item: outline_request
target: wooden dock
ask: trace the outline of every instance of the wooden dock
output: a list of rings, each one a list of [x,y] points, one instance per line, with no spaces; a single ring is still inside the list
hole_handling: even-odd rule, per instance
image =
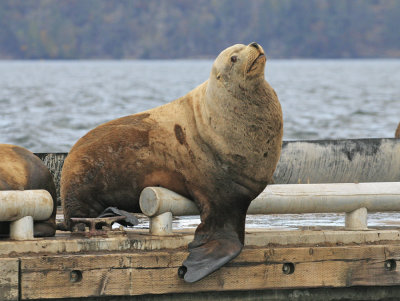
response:
[[[369,287],[368,300],[382,300],[399,294],[400,276],[400,229],[385,229],[362,231],[345,231],[339,228],[331,229],[285,231],[267,230],[253,230],[247,232],[246,245],[242,253],[233,261],[199,282],[190,284],[178,277],[177,270],[187,255],[186,246],[193,236],[191,232],[175,231],[174,235],[165,237],[151,236],[144,230],[112,231],[105,237],[86,237],[82,235],[59,232],[54,238],[19,241],[2,240],[0,244],[0,300],[6,301],[75,298],[89,298],[84,300],[95,300],[99,297],[106,297],[100,300],[146,300],[137,298],[151,298],[155,300],[166,300],[180,298],[184,300],[198,300],[210,296],[218,296],[218,299],[238,297],[249,300],[266,300],[273,292],[274,300],[298,300],[289,298],[290,294],[307,296],[320,295],[322,300],[338,300],[338,295],[347,298],[363,287]],[[370,299],[375,293],[376,299]],[[118,296],[126,299],[114,299]]]

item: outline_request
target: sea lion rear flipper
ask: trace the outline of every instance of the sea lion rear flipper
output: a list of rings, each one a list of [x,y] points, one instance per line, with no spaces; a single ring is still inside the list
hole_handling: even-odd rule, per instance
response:
[[[183,266],[179,271],[180,275],[183,272],[185,281],[190,283],[195,282],[201,279],[215,271],[231,260],[238,256],[242,249],[243,245],[238,238],[227,235],[226,237],[222,237],[210,240],[202,245],[195,247],[189,249],[190,253],[186,260],[183,262]]]
[[[62,231],[70,231],[70,229],[66,224],[65,222],[60,222],[56,224],[56,229]]]
[[[46,221],[39,221],[34,223],[34,237],[51,237],[55,235],[56,230],[56,226],[54,222]]]

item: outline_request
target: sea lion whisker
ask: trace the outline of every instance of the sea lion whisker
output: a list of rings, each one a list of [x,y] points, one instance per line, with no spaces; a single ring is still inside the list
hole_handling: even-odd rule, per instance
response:
[[[247,73],[249,73],[254,65],[255,65],[258,60],[259,59],[263,57],[265,57],[264,53],[260,53],[257,57],[252,63],[248,69],[247,68]]]

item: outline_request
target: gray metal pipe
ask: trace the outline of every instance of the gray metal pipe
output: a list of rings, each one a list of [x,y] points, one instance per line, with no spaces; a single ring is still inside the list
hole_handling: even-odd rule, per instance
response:
[[[17,240],[30,240],[34,238],[34,224],[32,216],[26,216],[22,218],[11,222],[10,223],[10,239]]]
[[[45,190],[25,190],[23,191],[0,191],[0,221],[15,221],[27,216],[31,216],[35,220],[47,220],[51,216],[53,209],[53,200],[49,192]]]
[[[400,182],[379,182],[377,183],[341,183],[319,184],[303,184],[269,185],[251,204],[248,210],[248,214],[290,214],[313,213],[336,213],[351,212],[357,209],[364,208],[370,212],[400,211]],[[162,187],[148,187],[143,190],[140,199],[140,206],[143,213],[150,217],[159,215],[166,212],[171,212],[174,216],[187,215],[196,215],[200,213],[192,201]]]
[[[141,210],[144,214],[150,217],[157,216],[166,212],[171,212],[174,216],[197,215],[199,214],[199,211],[195,204],[190,200],[170,190],[166,189],[162,187],[146,187],[141,193],[139,202]]]
[[[341,183],[319,184],[298,184],[276,185],[269,185],[251,204],[247,214],[291,214],[314,213],[334,213],[351,212],[359,208],[365,208],[370,212],[400,211],[400,182],[379,182],[375,183]]]

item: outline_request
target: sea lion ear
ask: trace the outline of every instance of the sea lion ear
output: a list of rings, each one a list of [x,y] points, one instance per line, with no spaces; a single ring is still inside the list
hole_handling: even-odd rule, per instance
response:
[[[221,73],[217,73],[216,78],[218,81],[221,77]]]

